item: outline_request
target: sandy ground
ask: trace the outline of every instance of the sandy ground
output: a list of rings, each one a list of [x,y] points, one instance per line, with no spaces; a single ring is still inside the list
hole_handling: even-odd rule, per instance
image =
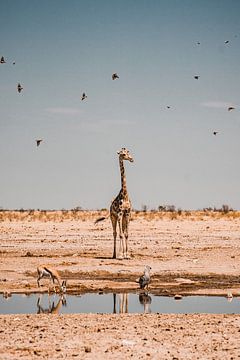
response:
[[[0,214],[0,291],[4,296],[16,292],[21,293],[46,292],[48,281],[44,280],[40,289],[36,286],[36,268],[41,263],[54,265],[68,282],[68,293],[81,293],[93,291],[113,292],[139,292],[136,281],[146,264],[152,266],[151,293],[171,296],[177,294],[197,294],[226,295],[230,291],[235,297],[240,294],[239,262],[240,258],[240,216],[213,216],[202,214],[191,214],[187,216],[160,216],[156,214],[135,214],[130,224],[129,244],[131,260],[112,259],[112,231],[109,219],[94,226],[94,220],[101,214],[84,212],[79,217],[63,216],[48,217],[31,215],[20,217]],[[110,315],[90,314],[57,315],[49,314],[36,315],[0,315],[0,359],[64,358],[111,359],[141,358],[158,359],[235,359],[240,357],[240,315],[210,315],[116,314]]]

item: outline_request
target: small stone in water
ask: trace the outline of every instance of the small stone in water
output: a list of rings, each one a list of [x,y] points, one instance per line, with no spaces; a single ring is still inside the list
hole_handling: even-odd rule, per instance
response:
[[[182,299],[182,295],[178,294],[177,293],[174,297],[175,300],[181,300]]]

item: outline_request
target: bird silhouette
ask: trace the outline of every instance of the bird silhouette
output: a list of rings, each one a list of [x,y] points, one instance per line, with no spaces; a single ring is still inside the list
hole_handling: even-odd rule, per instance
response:
[[[44,139],[36,139],[37,148],[39,145],[40,145],[43,140]]]
[[[118,77],[117,73],[113,73],[112,76],[112,80],[119,79],[119,75]]]
[[[215,135],[215,137],[218,133],[218,131],[213,131],[213,135]]]
[[[23,88],[19,82],[17,86],[18,93],[22,93],[20,92],[24,89]]]
[[[167,106],[167,109],[170,109],[170,106]]]
[[[225,44],[228,44],[229,42],[229,40],[227,40],[226,39]]]
[[[4,56],[2,56],[0,62],[2,64],[6,63],[5,58],[4,60]]]
[[[194,78],[195,79],[197,79],[198,80],[200,76],[199,75],[195,75]]]
[[[81,100],[85,100],[87,97],[85,93],[85,91],[82,95]]]
[[[197,45],[200,45],[200,42],[198,40]]]
[[[231,106],[229,108],[228,106],[228,111],[231,111],[235,109],[235,107]]]

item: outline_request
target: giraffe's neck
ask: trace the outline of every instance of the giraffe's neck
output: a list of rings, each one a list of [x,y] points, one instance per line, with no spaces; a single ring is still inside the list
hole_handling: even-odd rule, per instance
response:
[[[123,162],[123,160],[119,158],[120,171],[121,175],[121,190],[123,194],[123,195],[127,196],[127,186],[126,181],[125,170]]]

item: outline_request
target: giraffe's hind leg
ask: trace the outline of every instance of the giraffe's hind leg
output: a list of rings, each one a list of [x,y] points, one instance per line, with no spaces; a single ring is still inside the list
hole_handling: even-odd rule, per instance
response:
[[[128,259],[130,258],[128,254],[128,227],[130,219],[130,217],[129,213],[125,213],[123,217],[122,223],[122,227],[125,239],[124,243],[125,247],[123,251],[124,255],[125,258]]]
[[[122,253],[121,258],[124,258],[125,256],[125,240],[123,234],[123,217],[122,213],[119,213],[118,218],[119,231],[120,243],[120,253]]]

